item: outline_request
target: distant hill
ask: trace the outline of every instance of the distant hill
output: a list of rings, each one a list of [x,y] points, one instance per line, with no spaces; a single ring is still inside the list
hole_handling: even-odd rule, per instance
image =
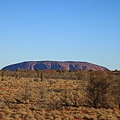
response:
[[[103,70],[109,70],[105,67],[101,66],[86,62],[82,62],[68,61],[63,61],[65,62],[61,61],[26,61],[28,62],[23,62],[15,64],[9,65],[3,68],[3,69],[12,70],[13,70],[13,71],[18,69],[23,70],[27,70],[25,69],[32,70],[38,69],[43,70],[59,70],[57,69],[66,70],[81,70],[79,69],[84,70],[92,70],[94,71],[101,70],[105,71]]]

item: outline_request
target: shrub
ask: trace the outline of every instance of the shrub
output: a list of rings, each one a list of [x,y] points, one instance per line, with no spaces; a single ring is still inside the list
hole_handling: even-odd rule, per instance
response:
[[[90,78],[86,87],[86,101],[88,106],[96,108],[101,107],[105,108],[110,106],[107,104],[107,98],[108,90],[111,84],[112,83],[110,79],[110,75],[104,72],[95,72],[91,74]]]

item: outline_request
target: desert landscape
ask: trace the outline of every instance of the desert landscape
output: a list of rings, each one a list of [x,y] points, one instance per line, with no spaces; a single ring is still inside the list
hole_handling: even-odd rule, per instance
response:
[[[22,70],[10,71],[5,69],[0,71],[0,76],[1,74],[0,81],[0,120],[120,120],[120,82],[120,71],[114,70],[116,71],[91,71],[93,70],[88,71],[78,70],[74,71],[60,70],[46,70],[42,71],[37,69],[32,71],[30,70]]]
[[[0,0],[0,120],[120,120],[120,0]]]

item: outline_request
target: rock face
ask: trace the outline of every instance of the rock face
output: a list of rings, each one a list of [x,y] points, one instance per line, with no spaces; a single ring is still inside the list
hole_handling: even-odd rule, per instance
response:
[[[65,62],[59,61],[27,61],[29,62],[24,62],[10,65],[3,68],[3,69],[12,70],[18,70],[16,69],[24,70],[28,69],[29,70],[33,70],[37,69],[44,70],[59,70],[57,69],[66,70],[81,70],[79,69],[84,70],[91,70],[98,71],[96,70],[101,70],[105,71],[103,70],[109,70],[105,67],[101,66],[86,62],[82,62],[68,61],[63,61]]]

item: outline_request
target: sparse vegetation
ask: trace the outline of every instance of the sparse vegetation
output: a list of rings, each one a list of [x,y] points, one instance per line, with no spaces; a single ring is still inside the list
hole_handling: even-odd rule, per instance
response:
[[[108,71],[109,72],[99,71],[80,71],[82,70],[74,71],[60,71],[62,72],[54,71],[31,71],[27,70],[21,71],[22,70],[12,71],[7,71],[7,69],[3,75],[4,71],[0,71],[1,76],[0,79],[0,120],[17,120],[15,119],[22,120],[120,120],[120,93],[119,89],[120,85],[120,76],[119,71],[112,72]],[[41,77],[41,74],[44,74],[44,76]],[[2,80],[3,77],[6,80]]]

